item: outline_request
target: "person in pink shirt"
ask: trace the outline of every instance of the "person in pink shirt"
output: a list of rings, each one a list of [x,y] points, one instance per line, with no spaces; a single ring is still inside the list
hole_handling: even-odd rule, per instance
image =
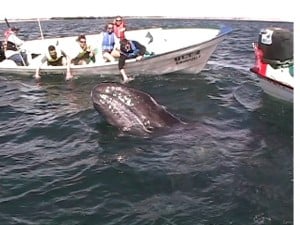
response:
[[[13,27],[8,29],[7,29],[4,34],[6,47],[5,50],[5,54],[6,58],[12,60],[19,66],[28,66],[27,54],[26,53],[21,47],[23,45],[24,41],[20,39],[17,35],[19,28],[15,27]]]
[[[116,36],[116,37],[120,39],[120,41],[124,39],[125,39],[126,24],[125,23],[122,17],[121,16],[117,16],[113,22],[114,26],[114,32]]]

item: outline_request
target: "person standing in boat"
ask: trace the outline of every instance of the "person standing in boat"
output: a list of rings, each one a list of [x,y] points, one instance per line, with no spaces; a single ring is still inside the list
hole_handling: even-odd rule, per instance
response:
[[[9,59],[13,61],[19,66],[27,66],[28,64],[27,55],[25,51],[23,50],[21,50],[21,46],[23,45],[24,41],[17,37],[17,33],[19,30],[20,29],[16,27],[12,27],[12,28],[7,29],[4,34],[6,46],[5,53],[6,59]]]
[[[113,22],[114,30],[114,32],[117,38],[119,38],[119,40],[121,40],[125,39],[125,35],[126,27],[125,23],[122,17],[121,16],[117,16]]]
[[[65,66],[67,67],[66,78],[64,79],[69,80],[73,77],[70,70],[70,59],[65,52],[59,49],[53,45],[50,45],[47,52],[41,60],[41,64],[37,67],[35,75],[35,77],[37,80],[41,78],[39,72],[40,74],[40,68],[46,61],[48,66]]]
[[[105,27],[105,31],[103,32],[102,47],[102,54],[105,61],[111,62],[115,61],[115,58],[119,58],[120,57],[120,53],[117,49],[119,48],[119,40],[116,36],[114,32],[114,26],[112,23],[108,23]]]
[[[6,59],[5,52],[6,47],[4,43],[4,41],[0,41],[0,62],[4,61]]]
[[[78,42],[80,47],[79,52],[77,56],[71,60],[71,63],[75,65],[85,65],[91,63],[89,62],[94,62],[96,61],[95,57],[96,51],[93,47],[87,44],[86,36],[82,34],[81,36],[80,34],[76,41]]]
[[[120,51],[121,49],[120,55],[119,64],[118,64],[120,72],[123,78],[123,82],[125,83],[130,81],[133,78],[129,78],[126,73],[124,68],[125,66],[125,62],[127,59],[131,59],[135,58],[137,62],[138,61],[142,60],[146,51],[146,47],[138,42],[133,40],[131,40],[123,39],[120,43]]]

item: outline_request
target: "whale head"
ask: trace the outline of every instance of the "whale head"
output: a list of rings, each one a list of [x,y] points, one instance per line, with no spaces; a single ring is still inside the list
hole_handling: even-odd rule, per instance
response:
[[[181,122],[180,120],[170,113],[152,97],[148,94],[140,90],[126,86],[127,85],[116,83],[101,83],[93,88],[91,92],[91,97],[94,107],[106,120],[110,124],[118,128],[124,132],[127,132],[134,135],[143,135],[152,133],[155,129],[170,127],[173,125]]]

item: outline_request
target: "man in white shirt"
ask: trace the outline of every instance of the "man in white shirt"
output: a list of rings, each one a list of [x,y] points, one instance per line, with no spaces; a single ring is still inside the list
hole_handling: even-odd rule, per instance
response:
[[[19,30],[18,28],[14,27],[12,27],[5,31],[4,35],[5,37],[6,45],[6,49],[5,53],[6,59],[10,59],[14,61],[17,65],[22,66],[28,65],[27,56],[25,52],[20,49],[24,41],[17,37],[17,33]]]

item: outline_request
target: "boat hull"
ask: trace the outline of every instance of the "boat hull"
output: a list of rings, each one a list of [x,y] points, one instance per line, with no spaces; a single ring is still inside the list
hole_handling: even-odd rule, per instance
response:
[[[278,99],[280,99],[288,102],[293,103],[293,88],[289,86],[281,84],[278,82],[274,80],[270,79],[260,76],[258,76],[259,78],[259,84],[261,88],[262,88],[264,92]]]
[[[259,80],[259,84],[263,91],[268,94],[278,99],[283,100],[287,102],[293,103],[294,76],[293,61],[288,59],[286,65],[281,62],[272,63],[272,65],[266,62],[263,56],[264,54],[263,48],[262,50],[257,43],[253,43],[253,45],[256,61],[254,66],[250,68],[250,71],[256,74]]]

